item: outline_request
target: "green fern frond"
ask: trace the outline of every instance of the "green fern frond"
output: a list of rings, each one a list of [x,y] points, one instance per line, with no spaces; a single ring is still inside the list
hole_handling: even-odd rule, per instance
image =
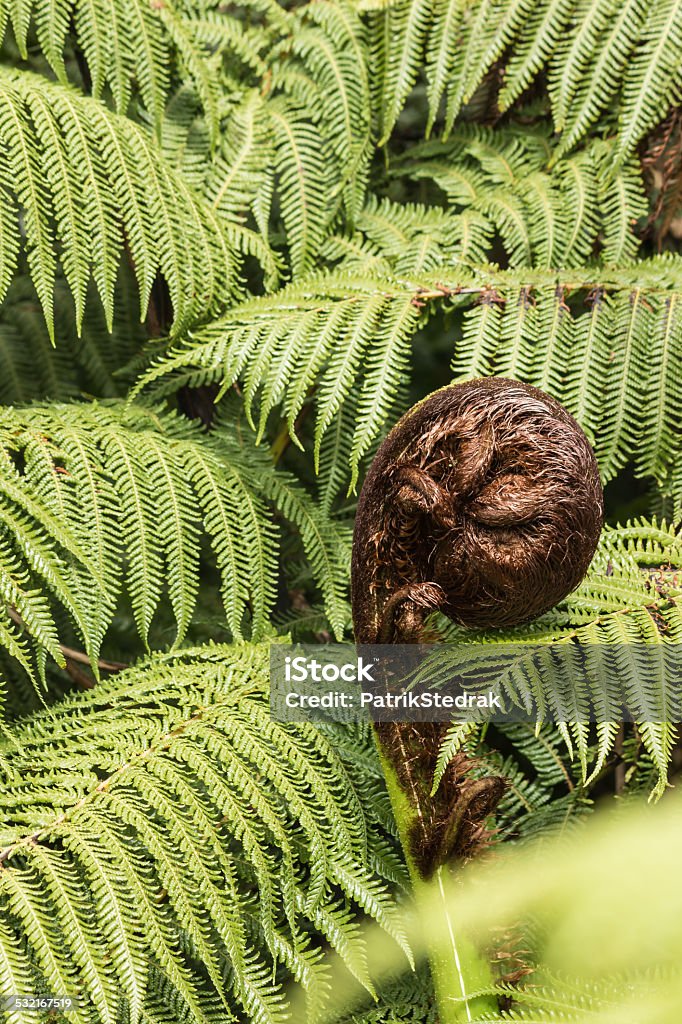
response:
[[[228,298],[236,288],[237,258],[228,230],[172,169],[166,167],[142,130],[128,119],[109,113],[101,103],[27,72],[1,68],[2,92],[0,103],[0,133],[6,148],[0,167],[0,186],[14,220],[13,230],[19,236],[18,216],[21,209],[29,267],[50,333],[54,337],[53,308],[57,255],[75,300],[77,324],[80,329],[89,279],[94,277],[111,331],[115,282],[125,237],[140,292],[140,315],[144,318],[154,277],[162,274],[168,285],[177,329]],[[5,252],[0,278],[7,282],[16,264],[16,252]]]
[[[666,494],[671,489],[670,472],[678,464],[679,434],[676,411],[680,398],[672,370],[679,358],[681,341],[677,313],[682,280],[678,258],[644,260],[621,268],[585,267],[553,272],[527,269],[501,271],[492,266],[433,267],[416,273],[358,275],[351,257],[349,272],[341,265],[331,272],[314,274],[271,296],[247,301],[222,319],[198,329],[160,359],[141,379],[140,387],[155,385],[162,394],[183,385],[219,381],[224,389],[238,380],[244,383],[247,413],[260,393],[261,427],[274,407],[281,405],[291,429],[313,386],[317,408],[316,451],[353,390],[356,415],[350,451],[351,477],[362,457],[379,435],[398,384],[404,378],[411,339],[441,304],[448,308],[469,305],[455,330],[453,369],[456,378],[487,374],[510,374],[550,392],[575,414],[593,441],[606,481],[641,450],[639,473],[653,473]],[[652,337],[660,350],[658,359],[651,360]]]
[[[682,559],[682,539],[678,527],[673,524],[640,518],[620,526],[616,529],[607,530],[597,555],[598,560],[601,556],[603,569],[607,568],[608,562],[614,560],[625,570],[637,565],[648,567],[656,567],[669,562],[673,565]]]
[[[278,545],[270,505],[299,529],[316,584],[321,588],[332,630],[340,637],[347,623],[346,568],[350,550],[342,528],[322,515],[296,480],[272,467],[265,453],[253,452],[236,438],[234,421],[228,420],[207,438],[186,420],[156,410],[114,404],[34,406],[26,410],[3,410],[0,422],[3,461],[0,484],[7,510],[0,514],[7,553],[2,585],[3,595],[38,648],[44,647],[60,661],[54,617],[39,588],[54,596],[74,617],[94,666],[124,584],[141,639],[148,644],[150,627],[165,593],[169,599],[180,643],[190,625],[197,597],[201,535],[209,537],[221,578],[225,621],[234,636],[241,638],[248,609],[252,636],[268,632],[268,616],[274,601]],[[55,541],[77,557],[60,562],[49,545]]]
[[[631,993],[635,1003],[646,1003],[648,995],[653,995],[662,980],[654,974],[637,972],[626,979],[617,977],[595,980],[584,978],[568,978],[548,974],[544,971],[539,976],[533,973],[531,982],[519,988],[508,984],[502,984],[489,992],[512,1000],[512,1009],[498,1014],[485,1014],[472,1018],[472,1024],[502,1024],[506,1022],[524,1022],[531,1024],[552,1020],[552,1024],[579,1024],[595,1014],[603,1015],[606,1020],[611,1014],[619,1015],[630,1010],[638,1011],[636,1007],[627,1005],[628,1000],[623,998],[624,991]]]
[[[536,6],[533,0],[508,0],[504,3],[498,4],[482,2],[474,9],[468,11],[464,8],[461,29],[463,53],[456,63],[455,74],[447,84],[445,95],[446,100],[445,133],[449,132],[463,105],[471,100],[484,77],[494,63],[510,45]]]
[[[358,916],[369,913],[406,949],[397,911],[371,864],[384,839],[360,797],[366,770],[350,751],[339,757],[328,739],[312,727],[273,723],[267,706],[268,647],[208,647],[148,662],[18,725],[4,744],[9,755],[0,794],[3,811],[0,894],[0,960],[7,976],[32,963],[25,976],[74,998],[75,1018],[82,1022],[148,1021],[160,1001],[168,1000],[197,1021],[215,1020],[209,1008],[215,1000],[226,1020],[246,1013],[249,1020],[277,1024],[287,1018],[282,982],[294,976],[319,1010],[324,999],[326,971],[310,941],[312,932],[325,937],[361,983],[372,989]],[[69,763],[65,769],[62,745],[68,735]],[[29,791],[20,781],[31,763]]]
[[[332,221],[341,214],[352,224],[364,200],[371,156],[369,81],[364,28],[354,8],[348,3],[331,4],[325,1],[301,7],[282,24],[268,17],[268,28],[251,40],[251,52],[259,54],[259,64],[248,78],[250,89],[242,82],[233,85],[234,98],[224,104],[224,130],[206,180],[206,194],[214,207],[244,222],[251,217],[264,237],[286,241],[292,274],[297,275],[314,265]]]
[[[681,585],[682,545],[679,528],[642,520],[616,528],[605,528],[588,576],[560,607],[527,627],[481,634],[446,626],[444,638],[459,643],[520,644],[508,673],[504,669],[505,691],[520,708],[532,704],[542,714],[545,708],[557,716],[557,698],[562,709],[558,727],[571,758],[577,756],[584,785],[596,777],[614,746],[617,731],[616,722],[611,720],[599,682],[600,658],[607,659],[609,673],[617,671],[624,703],[631,706],[639,734],[658,774],[653,795],[660,795],[666,786],[669,758],[676,733],[674,723],[679,716],[676,693],[669,691],[669,672],[676,645],[682,641]],[[469,725],[454,725],[447,735],[440,751],[434,783],[437,787],[450,760],[474,731]],[[597,718],[596,743],[591,740],[586,722]],[[583,659],[593,666],[593,672],[585,673]],[[612,710],[612,717],[620,719],[620,708]],[[571,649],[574,640],[581,646]],[[575,657],[575,672],[570,668]]]
[[[626,3],[598,4],[593,16],[586,18],[582,29],[575,34],[570,51],[559,49],[550,65],[550,93],[555,124],[563,130],[559,152],[568,152],[587,132],[618,91],[626,75],[628,61],[641,36],[643,23],[648,9],[643,0],[626,0]]]
[[[183,84],[170,96],[166,105],[158,140],[159,149],[166,164],[175,168],[193,189],[199,192],[203,190],[209,171],[209,158],[211,154],[210,138],[196,92],[190,85]],[[143,112],[141,116],[143,121],[147,120]]]
[[[372,79],[374,87],[374,109],[378,123],[379,145],[387,142],[401,110],[417,78],[427,37],[433,18],[433,7],[430,0],[415,0],[410,3],[396,3],[368,4],[366,9],[371,12],[368,16]],[[376,12],[371,9],[375,6],[380,9]]]
[[[348,463],[351,457],[351,448],[354,437],[354,429],[357,422],[357,405],[359,394],[351,392],[335,417],[330,427],[321,436],[317,453],[317,488],[320,510],[330,516],[338,498],[342,503],[349,498],[348,483]],[[396,399],[390,408],[389,419],[396,420],[410,407],[405,388],[401,385]],[[365,473],[375,452],[379,440],[373,440],[360,462],[360,472]]]
[[[576,0],[546,0],[546,2],[535,4],[527,19],[522,31],[518,37],[506,63],[503,82],[498,99],[501,110],[508,110],[514,102],[518,100],[540,71],[544,67],[564,36],[573,11],[576,5]]]
[[[172,70],[194,83],[203,105],[212,132],[217,130],[217,79],[210,49],[204,46],[200,37],[196,5],[186,0],[158,3],[144,3],[139,0],[53,0],[49,3],[33,0],[2,0],[0,8],[0,26],[10,24],[23,58],[27,56],[29,30],[34,26],[39,47],[58,79],[66,85],[67,77],[64,55],[68,33],[72,32],[85,57],[92,82],[92,94],[99,99],[108,86],[119,114],[127,113],[132,93],[138,90],[145,106],[158,129],[170,88]]]
[[[560,729],[546,724],[539,729],[528,723],[499,723],[482,735],[480,728],[475,730],[472,739],[465,738],[467,752],[477,759],[476,774],[482,776],[497,775],[505,778],[508,787],[496,811],[496,833],[502,841],[525,842],[554,831],[566,831],[573,823],[577,824],[590,809],[589,791],[581,783],[579,767],[570,764]],[[456,735],[456,726],[450,729],[450,743]],[[507,752],[502,753],[498,746]]]
[[[293,476],[272,470],[268,473],[263,473],[260,479],[264,494],[287,519],[299,529],[314,578],[320,585],[329,622],[336,636],[342,636],[345,628],[349,624],[348,603],[346,593],[345,578],[351,557],[351,541],[350,530],[345,537],[341,526],[326,518],[323,509],[321,515]]]
[[[340,188],[347,221],[352,224],[356,218],[364,200],[372,149],[370,135],[370,88],[364,27],[350,4],[324,1],[308,5],[305,11],[305,23],[294,33],[292,50],[318,88],[321,107],[319,119],[334,154],[341,180],[334,188]]]
[[[379,124],[380,145],[388,141],[408,98],[423,73],[429,110],[425,123],[426,136],[440,118],[445,136],[500,60],[502,84],[497,101],[501,110],[507,112],[543,69],[548,69],[555,131],[563,133],[560,144],[562,154],[578,143],[605,112],[618,111],[616,149],[617,163],[630,156],[646,133],[663,119],[670,106],[679,98],[682,70],[680,59],[680,11],[674,0],[657,0],[648,7],[639,0],[620,3],[609,0],[587,3],[576,0],[509,0],[473,2],[422,0],[361,0],[359,5],[368,23],[372,61],[375,115]]]
[[[323,154],[326,146],[317,126],[310,121],[305,108],[296,109],[290,103],[272,103],[270,107],[275,159],[275,171],[279,177],[283,220],[291,250],[292,274],[297,275],[310,267],[321,246],[328,226],[330,209],[329,198],[331,183],[324,172],[328,162]]]
[[[461,214],[443,210],[439,207],[413,203],[397,203],[386,198],[380,199],[371,196],[355,219],[355,230],[352,235],[331,235],[326,243],[322,254],[331,262],[342,260],[343,266],[349,269],[356,263],[358,272],[364,270],[373,275],[395,271],[398,275],[418,273],[449,261],[466,264],[485,261],[489,248],[492,227],[478,211],[464,210]]]
[[[649,8],[641,39],[641,45],[635,50],[624,77],[622,107],[620,112],[618,154],[621,158],[633,150],[639,140],[664,117],[671,104],[678,99],[682,85],[682,63],[679,56],[682,43],[682,12],[675,0],[660,0]]]
[[[274,159],[272,136],[269,131],[265,102],[256,88],[248,91],[242,100],[231,109],[226,119],[222,144],[210,167],[206,190],[207,196],[215,208],[233,218],[244,221],[251,207],[260,230],[267,235],[274,178],[272,167]]]
[[[407,155],[394,162],[389,174],[403,182],[432,180],[447,196],[449,216],[458,211],[475,211],[488,223],[491,240],[497,233],[505,248],[512,266],[568,267],[582,265],[600,248],[607,263],[616,264],[634,257],[640,244],[632,227],[646,212],[647,208],[640,167],[634,158],[613,169],[613,146],[598,140],[568,156],[559,158],[561,151],[552,155],[549,125],[540,125],[531,130],[515,125],[497,130],[475,125],[461,125],[454,130],[446,143],[430,142],[411,147]]]
[[[362,1000],[366,1005],[357,1006],[349,1011],[347,1007],[343,1012],[327,1013],[323,1019],[325,1024],[437,1024],[438,1014],[433,985],[425,963],[414,972],[404,972],[399,977],[388,980],[379,989],[378,1000],[372,1003],[368,1000]]]
[[[21,404],[47,396],[62,399],[73,398],[81,387],[110,398],[119,392],[111,374],[116,368],[116,355],[127,361],[142,344],[144,339],[137,318],[137,305],[135,301],[133,324],[126,320],[124,329],[120,331],[121,321],[117,323],[115,337],[106,332],[103,312],[97,298],[86,309],[80,340],[77,336],[68,288],[62,279],[56,282],[57,310],[57,331],[61,340],[58,349],[52,345],[30,281],[27,277],[17,276],[11,284],[0,312],[0,400],[5,405]],[[119,289],[117,299],[124,298]],[[123,294],[129,299],[128,290]]]
[[[680,317],[680,300],[676,294],[658,297],[654,308],[656,315],[652,319],[647,358],[649,367],[656,364],[656,372],[647,371],[642,382],[648,400],[645,407],[639,461],[640,472],[659,477],[670,464],[671,454],[676,453],[679,442],[679,404],[682,393],[682,387],[677,370],[680,358],[679,343],[681,326]],[[644,357],[639,368],[644,369]]]

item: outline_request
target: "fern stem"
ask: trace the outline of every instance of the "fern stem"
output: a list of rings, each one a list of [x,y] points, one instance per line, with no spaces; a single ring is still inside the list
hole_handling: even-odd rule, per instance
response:
[[[58,646],[59,650],[67,661],[76,662],[89,666],[93,663],[91,657],[79,650],[60,643]],[[111,672],[118,672],[128,667],[126,663],[120,662],[113,662],[99,658],[96,663],[98,668],[104,671]],[[28,631],[24,621],[17,611],[12,607],[8,607],[8,616],[22,629]]]
[[[472,1021],[482,1013],[497,1011],[497,1001],[493,996],[468,995],[492,987],[493,981],[488,960],[480,954],[472,942],[464,935],[459,934],[450,912],[446,882],[447,865],[439,867],[431,881],[424,880],[411,853],[409,839],[417,811],[403,790],[393,765],[383,749],[375,730],[375,741],[412,885],[414,899],[420,921],[424,924],[423,945],[427,953],[439,1011],[440,1024],[461,1024]],[[438,916],[434,920],[434,907]]]

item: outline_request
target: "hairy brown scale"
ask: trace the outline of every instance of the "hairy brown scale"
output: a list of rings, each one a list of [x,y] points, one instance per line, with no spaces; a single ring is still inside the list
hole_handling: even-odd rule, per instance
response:
[[[425,639],[424,620],[436,608],[461,625],[482,628],[509,627],[531,620],[556,605],[581,581],[592,559],[603,522],[603,496],[594,454],[580,427],[559,403],[534,387],[502,378],[486,378],[444,388],[411,409],[392,430],[379,449],[368,474],[358,504],[353,553],[352,591],[356,640],[361,643],[407,643]],[[430,801],[416,775],[433,767],[441,729],[399,725],[380,727],[381,741],[396,767],[402,785],[419,803],[415,847],[425,874],[463,843],[462,836],[477,830],[470,811],[463,815],[456,809],[472,786],[462,759],[451,768],[436,798]],[[476,796],[481,814],[502,794],[501,780],[487,779],[489,800],[479,785]],[[414,744],[408,768],[399,764]],[[460,828],[460,839],[454,838],[454,823]]]

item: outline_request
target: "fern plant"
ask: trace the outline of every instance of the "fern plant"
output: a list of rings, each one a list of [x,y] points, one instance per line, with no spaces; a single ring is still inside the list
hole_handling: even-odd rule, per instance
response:
[[[76,1021],[159,1021],[167,1011],[203,1022],[230,1019],[240,1010],[257,1022],[287,1019],[278,982],[290,975],[304,987],[312,1009],[321,1007],[326,987],[325,969],[312,935],[323,934],[354,975],[371,989],[363,940],[353,916],[360,907],[405,946],[400,921],[382,882],[401,878],[401,868],[364,790],[373,782],[362,745],[342,756],[314,727],[288,727],[271,723],[266,700],[268,647],[240,646],[201,649],[158,658],[22,722],[0,756],[3,769],[2,885],[3,927],[0,933],[2,991],[24,991],[38,980],[72,999]],[[27,793],[22,780],[29,769],[32,778]]]
[[[522,630],[474,634],[434,620],[443,640],[479,644],[646,641],[665,649],[680,641],[682,473],[681,391],[682,12],[675,0],[444,0],[242,0],[0,0],[0,830],[0,995],[49,991],[73,999],[75,1019],[90,1024],[224,1024],[323,1019],[334,976],[329,949],[375,1003],[349,1019],[368,1022],[466,1020],[462,1006],[438,1005],[426,969],[410,974],[399,907],[408,883],[382,771],[367,729],[277,725],[267,708],[267,644],[287,636],[308,640],[350,639],[349,564],[354,505],[367,465],[391,423],[414,401],[452,380],[498,374],[535,384],[560,400],[589,434],[605,485],[608,524],[587,580],[559,608]],[[610,721],[449,729],[430,785],[437,789],[452,760],[466,753],[473,777],[504,775],[508,785],[490,842],[519,845],[597,814],[604,799],[660,798],[677,778],[679,747],[676,723],[653,713],[629,724]],[[546,973],[547,999],[500,990],[507,1019],[527,1019],[551,1006],[580,1015],[552,973]],[[362,924],[369,917],[401,947],[400,978],[377,984]],[[542,706],[558,682],[549,664],[509,675],[509,690]],[[654,678],[644,680],[654,711],[667,697]],[[609,1005],[602,990],[584,996],[588,1010]]]

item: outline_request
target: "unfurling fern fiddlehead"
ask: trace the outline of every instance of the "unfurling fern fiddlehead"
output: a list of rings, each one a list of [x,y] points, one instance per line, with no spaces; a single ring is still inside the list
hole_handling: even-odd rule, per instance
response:
[[[412,408],[392,430],[379,449],[364,484],[357,511],[353,563],[353,602],[356,639],[361,643],[408,642],[418,637],[425,612],[437,608],[464,626],[489,627],[512,626],[535,618],[562,600],[582,579],[592,558],[601,529],[603,513],[602,494],[595,457],[580,427],[558,402],[534,387],[502,378],[486,378],[443,388]]]
[[[356,515],[352,575],[354,628],[358,643],[411,643],[426,639],[425,618],[436,609],[464,627],[508,627],[528,621],[553,607],[580,583],[594,554],[603,521],[603,497],[595,457],[581,428],[559,403],[534,387],[502,378],[486,378],[443,388],[414,407],[399,421],[380,447],[364,483]],[[418,886],[454,857],[468,857],[484,840],[486,822],[505,790],[504,779],[467,777],[471,764],[462,753],[452,761],[435,795],[431,795],[431,783],[441,732],[436,724],[383,723],[375,730],[409,867]],[[464,977],[459,970],[459,986],[435,977],[437,987],[451,1003],[463,1000],[470,1020]],[[460,1020],[455,1010],[443,1020]]]

